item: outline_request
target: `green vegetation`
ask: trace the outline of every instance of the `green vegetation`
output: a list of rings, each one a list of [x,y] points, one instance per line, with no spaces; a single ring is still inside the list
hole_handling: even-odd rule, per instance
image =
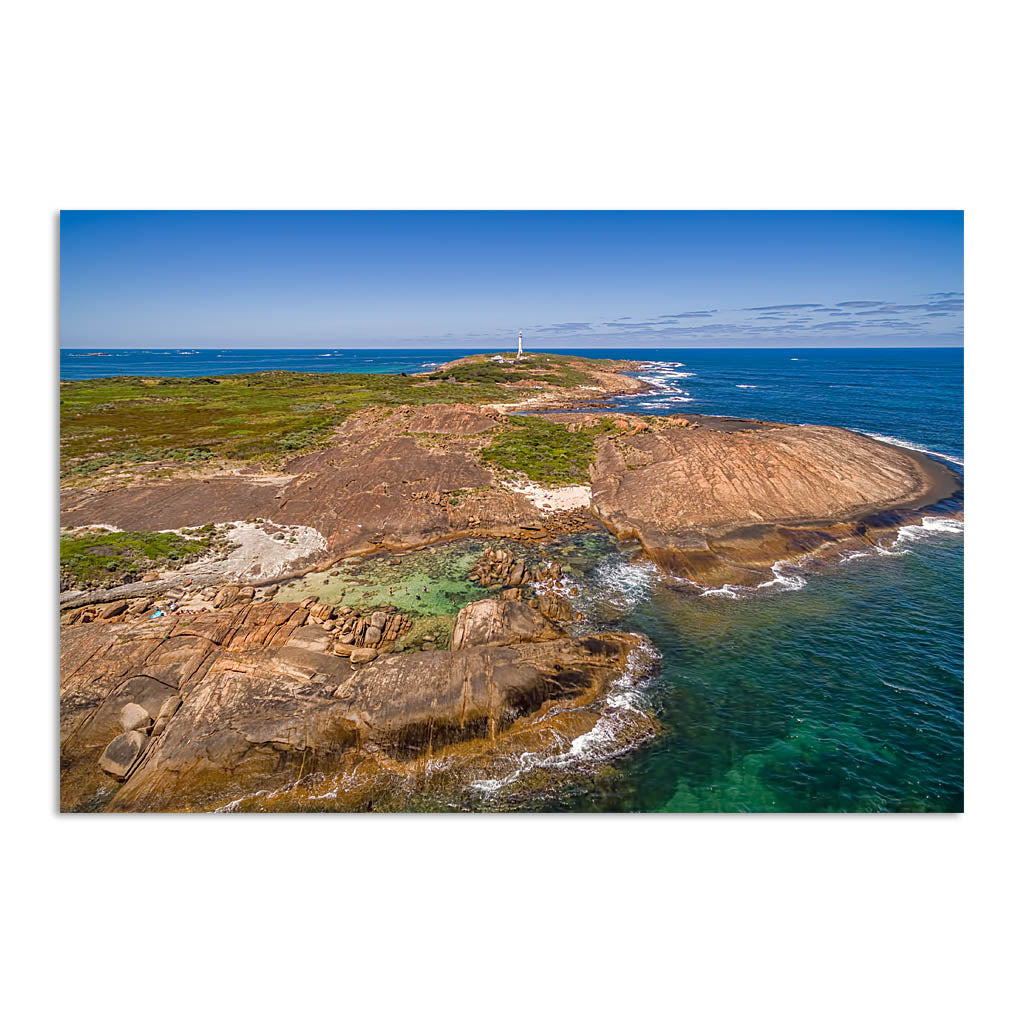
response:
[[[214,526],[208,526],[185,531],[185,535],[165,532],[92,532],[61,537],[60,544],[61,589],[103,587],[133,581],[147,571],[192,560],[212,549],[217,542]]]
[[[511,471],[522,473],[535,482],[552,486],[585,483],[589,481],[589,465],[593,457],[595,442],[599,436],[616,432],[614,422],[607,417],[595,425],[571,432],[562,424],[527,415],[512,417],[508,426],[491,444],[480,451],[481,458]]]
[[[216,458],[274,465],[293,455],[322,446],[349,415],[365,407],[465,402],[476,404],[513,401],[532,384],[571,387],[590,382],[586,368],[612,369],[614,362],[535,353],[518,362],[494,363],[489,356],[472,357],[454,367],[424,377],[388,374],[301,373],[281,371],[199,378],[120,377],[61,382],[61,476],[80,480],[110,467],[143,463],[199,464]]]
[[[171,461],[184,464],[218,458],[270,462],[321,445],[345,418],[362,407],[374,406],[419,405],[440,402],[491,402],[509,399],[508,391],[494,383],[458,384],[385,374],[316,374],[277,371],[212,378],[105,378],[61,383],[61,475],[80,477],[114,465],[156,461]]]

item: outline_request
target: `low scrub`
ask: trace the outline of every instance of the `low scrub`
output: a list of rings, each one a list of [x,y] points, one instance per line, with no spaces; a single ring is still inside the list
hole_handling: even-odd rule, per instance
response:
[[[563,424],[542,419],[529,415],[511,417],[507,428],[489,445],[479,452],[483,460],[513,472],[523,474],[536,483],[553,486],[589,483],[589,465],[593,458],[596,438],[616,431],[610,418],[571,433]]]
[[[147,572],[193,560],[211,550],[218,541],[213,526],[206,526],[181,534],[165,532],[94,532],[64,535],[60,541],[61,590],[106,587],[134,581]]]

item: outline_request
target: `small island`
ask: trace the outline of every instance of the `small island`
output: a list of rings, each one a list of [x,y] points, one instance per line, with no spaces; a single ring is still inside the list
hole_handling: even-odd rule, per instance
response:
[[[583,534],[626,547],[682,590],[770,583],[779,563],[822,560],[887,544],[898,528],[957,498],[961,478],[938,460],[843,429],[708,416],[642,416],[615,410],[613,397],[646,391],[637,363],[538,353],[467,356],[421,374],[316,374],[279,371],[199,378],[123,377],[61,382],[61,808],[82,811],[413,809],[425,784],[453,793],[488,779],[499,761],[554,758],[595,725],[594,703],[626,673],[648,672],[658,656],[646,637],[615,629],[592,629],[573,602],[580,597],[557,556],[561,539]],[[657,717],[637,709],[616,734],[624,749],[657,735]]]

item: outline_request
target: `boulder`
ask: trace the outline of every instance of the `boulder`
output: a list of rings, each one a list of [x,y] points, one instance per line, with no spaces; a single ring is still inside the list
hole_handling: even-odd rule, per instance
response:
[[[233,603],[238,596],[240,588],[237,585],[229,584],[220,588],[213,599],[213,604],[214,608],[223,608],[228,606]]]
[[[96,611],[96,617],[100,619],[109,619],[121,614],[127,610],[129,603],[125,600],[119,600],[97,606]]]
[[[451,649],[455,651],[469,647],[488,644],[508,645],[528,641],[550,640],[565,636],[565,631],[525,604],[515,601],[485,599],[466,606],[459,612],[454,626]]]
[[[387,621],[387,614],[382,611],[375,611],[370,618],[370,622],[371,626],[375,627],[379,630],[383,630],[385,628]]]
[[[152,726],[153,722],[149,712],[143,707],[136,703],[127,703],[120,713],[120,722],[126,732],[137,730],[145,732]]]
[[[330,633],[317,624],[302,626],[294,630],[287,642],[287,646],[313,651],[323,652],[327,651],[330,638]]]
[[[145,733],[138,731],[127,731],[114,738],[104,750],[99,759],[99,768],[120,780],[125,779],[144,752],[147,740]]]
[[[321,603],[317,603],[310,606],[309,611],[309,618],[316,622],[325,623],[333,618],[334,610],[332,606]]]
[[[380,628],[375,625],[367,627],[363,636],[364,645],[368,647],[376,647],[382,638],[382,633]]]
[[[378,651],[372,648],[357,648],[352,651],[350,655],[350,660],[353,665],[362,665],[374,661],[379,655]]]
[[[334,692],[334,699],[346,706],[346,719],[358,723],[362,735],[402,755],[437,749],[443,737],[452,742],[506,729],[516,720],[541,709],[547,701],[570,699],[605,686],[621,675],[631,652],[642,643],[639,637],[617,633],[603,633],[577,639],[569,638],[507,646],[487,645],[456,651],[417,651],[383,657],[345,679]]]
[[[571,622],[574,618],[572,606],[566,598],[559,594],[550,591],[541,594],[538,599],[538,609],[540,613],[555,622]]]

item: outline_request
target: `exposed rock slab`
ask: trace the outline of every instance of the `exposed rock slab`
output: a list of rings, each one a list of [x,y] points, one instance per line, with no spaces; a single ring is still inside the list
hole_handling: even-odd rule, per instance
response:
[[[330,557],[366,552],[379,546],[414,547],[472,533],[517,537],[521,529],[547,531],[541,511],[528,498],[497,486],[493,472],[473,457],[471,450],[432,446],[418,437],[436,430],[457,438],[484,434],[498,423],[497,417],[474,407],[437,405],[413,410],[367,410],[346,420],[331,447],[287,463],[284,476],[269,482],[257,473],[184,479],[97,491],[66,491],[61,498],[61,524],[64,529],[102,522],[124,530],[161,530],[262,517],[275,523],[311,527],[325,537]],[[459,492],[454,504],[448,497]]]
[[[836,427],[757,424],[744,431],[732,423],[728,429],[674,427],[617,441],[607,439],[600,442],[592,471],[593,513],[619,537],[639,540],[648,555],[669,572],[704,584],[755,583],[768,578],[767,568],[780,559],[810,553],[865,532],[864,519],[883,510],[921,507],[957,491],[956,476],[928,458]]]
[[[600,688],[619,673],[640,639],[632,635],[612,634],[398,655],[366,651],[377,660],[354,667],[348,658],[306,645],[308,609],[297,605],[267,602],[206,612],[174,621],[112,623],[104,620],[63,627],[61,653],[61,807],[66,810],[206,810],[259,789],[287,787],[304,774],[336,766],[345,758],[361,763],[377,749],[412,758],[455,742],[496,734],[544,704]],[[144,750],[123,739],[105,755],[112,742],[125,733],[120,713],[128,703],[156,722]],[[118,789],[115,779],[128,778]]]

